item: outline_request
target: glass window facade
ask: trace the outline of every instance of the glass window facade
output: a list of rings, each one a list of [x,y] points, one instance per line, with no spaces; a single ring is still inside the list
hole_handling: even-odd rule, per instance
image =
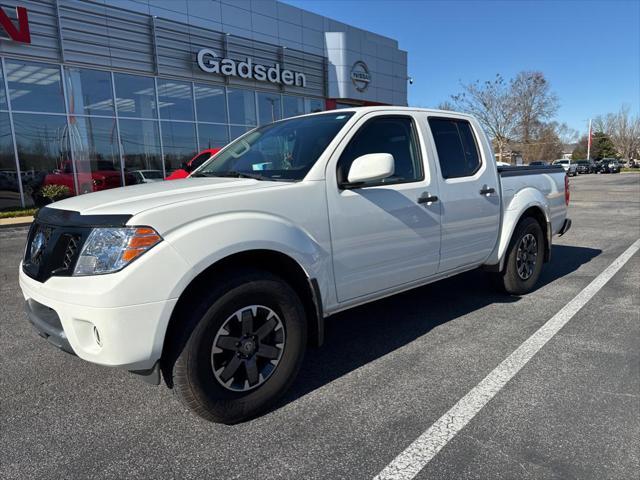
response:
[[[13,145],[10,121],[8,112],[0,112],[0,211],[5,210],[10,210],[21,206],[20,188],[19,184]]]
[[[119,117],[157,118],[156,106],[155,83],[153,77],[144,77],[140,76],[117,73],[113,75],[115,76],[116,103]]]
[[[228,89],[227,94],[229,114],[229,120],[231,124],[256,126],[256,111],[255,92],[250,90]]]
[[[225,124],[228,123],[226,99],[225,91],[224,87],[195,84],[194,88],[195,92],[196,108],[199,122],[209,122]]]
[[[41,192],[46,185],[62,185],[64,195],[75,195],[144,182],[146,178],[163,178],[204,149],[222,147],[232,140],[257,126],[295,115],[324,109],[324,99],[260,91],[108,71],[19,60],[0,57],[0,211],[32,205],[41,206],[48,202]]]
[[[194,123],[186,122],[174,122],[164,121],[161,123],[162,135],[162,143],[164,151],[165,167],[165,171],[169,173],[177,169],[181,168],[182,164],[195,156],[197,152],[197,145],[195,127]]]
[[[109,72],[85,69],[73,68],[67,68],[65,72],[68,103],[68,111],[70,115],[76,114],[95,115],[105,115],[114,116],[114,111],[113,92],[112,88],[111,75]]]
[[[198,126],[199,146],[199,150],[224,147],[229,141],[229,136],[228,129],[226,125],[213,124],[199,123]]]
[[[87,193],[122,186],[122,174],[120,166],[120,157],[116,122],[114,118],[92,117],[70,117],[69,122],[70,140],[78,182],[79,193]]]
[[[304,97],[286,95],[283,97],[284,117],[290,117],[305,114],[305,101]]]
[[[64,98],[59,66],[13,60],[6,60],[5,65],[5,70],[11,103],[13,110],[18,111],[65,113]]]
[[[124,163],[125,179],[126,184],[136,183],[135,179],[131,176],[125,174],[129,172],[134,172],[138,170],[154,170],[162,172],[164,176],[158,123],[154,121],[146,120],[119,119],[123,159]]]
[[[192,83],[169,80],[158,79],[157,84],[160,115],[161,119],[174,120],[179,120],[194,121],[194,106],[192,88]]]
[[[230,140],[234,140],[253,128],[253,127],[231,125],[230,128]]]
[[[259,117],[259,124],[262,125],[274,122],[282,118],[281,111],[281,102],[280,95],[270,93],[258,92],[257,96]]]
[[[35,205],[40,207],[45,201],[42,192],[42,188],[47,185],[57,185],[65,187],[63,195],[76,195],[75,176],[69,146],[69,134],[65,115],[49,115],[21,113],[14,113],[13,118],[18,158],[20,165],[25,204],[29,206]]]

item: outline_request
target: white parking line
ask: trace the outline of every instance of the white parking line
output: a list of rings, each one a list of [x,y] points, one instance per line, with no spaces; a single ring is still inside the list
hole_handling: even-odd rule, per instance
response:
[[[611,279],[640,248],[640,239],[634,243],[556,314],[522,344],[471,390],[377,475],[374,480],[409,480],[414,478],[453,437],[485,406],[565,324]]]

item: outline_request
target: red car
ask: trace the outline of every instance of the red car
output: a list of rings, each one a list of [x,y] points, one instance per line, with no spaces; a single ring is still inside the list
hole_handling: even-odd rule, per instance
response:
[[[86,166],[88,171],[84,171],[81,165],[81,170],[76,173],[78,181],[79,192],[75,192],[74,176],[71,161],[63,161],[60,169],[46,175],[42,185],[65,185],[69,190],[70,195],[80,194],[109,189],[122,186],[121,179],[121,172],[115,169],[111,163],[104,163],[98,162],[96,170],[90,172],[90,167]],[[126,176],[127,184],[136,182],[132,179],[128,173]]]
[[[170,175],[166,177],[166,180],[173,180],[187,178],[191,172],[200,166],[213,155],[217,153],[221,148],[213,148],[204,150],[188,161],[183,163],[182,168],[173,171]]]

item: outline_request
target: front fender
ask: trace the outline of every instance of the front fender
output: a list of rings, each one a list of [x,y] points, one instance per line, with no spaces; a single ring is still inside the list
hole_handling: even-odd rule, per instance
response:
[[[169,233],[166,239],[191,268],[186,275],[176,283],[173,293],[178,297],[194,278],[215,263],[233,254],[254,250],[271,250],[289,256],[299,264],[309,278],[316,278],[323,299],[332,297],[329,272],[331,271],[330,252],[308,232],[284,218],[270,214],[246,211],[215,215],[185,225]]]

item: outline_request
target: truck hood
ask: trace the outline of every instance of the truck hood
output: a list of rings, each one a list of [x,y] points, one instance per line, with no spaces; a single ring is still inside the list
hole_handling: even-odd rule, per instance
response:
[[[76,211],[83,215],[106,214],[126,214],[135,215],[143,211],[175,203],[183,202],[205,197],[221,196],[241,192],[274,187],[284,185],[280,182],[261,181],[250,179],[228,178],[189,178],[182,180],[156,182],[111,189],[77,196],[53,203],[48,207]]]

